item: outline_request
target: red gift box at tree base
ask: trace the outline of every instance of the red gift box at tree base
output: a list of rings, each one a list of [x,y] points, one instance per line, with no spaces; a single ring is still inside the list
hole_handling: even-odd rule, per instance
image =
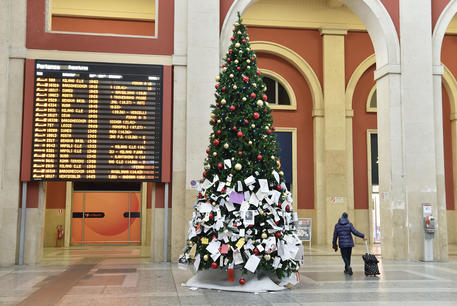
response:
[[[198,194],[189,228],[186,246],[179,262],[191,264],[196,274],[186,285],[194,287],[256,292],[281,290],[295,285],[299,281],[298,272],[303,255],[303,248],[296,231],[297,214],[293,212],[292,195],[287,189],[283,172],[280,167],[279,152],[271,111],[268,105],[268,97],[264,94],[266,87],[257,66],[256,56],[250,45],[246,27],[239,21],[234,25],[232,41],[226,56],[220,75],[216,77],[215,103],[211,107],[212,111],[209,123],[212,129],[204,163],[203,177],[198,185]]]

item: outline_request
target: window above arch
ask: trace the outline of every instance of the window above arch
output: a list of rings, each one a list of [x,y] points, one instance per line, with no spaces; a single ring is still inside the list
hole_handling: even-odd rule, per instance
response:
[[[261,69],[262,74],[262,78],[267,88],[266,94],[268,98],[269,107],[274,110],[296,110],[296,100],[295,95],[291,86],[282,76],[275,72],[270,70]]]
[[[377,95],[376,84],[371,90],[368,96],[366,106],[366,111],[368,112],[372,112],[376,113],[377,111]]]

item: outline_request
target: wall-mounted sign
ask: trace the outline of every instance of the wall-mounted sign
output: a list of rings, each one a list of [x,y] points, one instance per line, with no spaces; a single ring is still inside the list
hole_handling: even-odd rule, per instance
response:
[[[303,241],[307,241],[311,242],[312,234],[312,219],[310,218],[299,218],[297,224],[297,234],[299,239]]]
[[[34,120],[33,125],[32,168],[31,178],[35,181],[47,180],[84,181],[98,180],[147,181],[160,181],[161,174],[162,100],[162,92],[163,66],[53,61],[36,60],[35,65],[35,93],[33,111]]]

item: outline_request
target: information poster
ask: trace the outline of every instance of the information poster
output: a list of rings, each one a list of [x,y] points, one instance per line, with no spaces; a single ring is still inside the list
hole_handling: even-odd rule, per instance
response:
[[[305,241],[311,241],[312,235],[312,219],[310,218],[299,218],[297,224],[297,234],[300,240]]]
[[[160,181],[161,173],[162,95],[163,66],[53,61],[36,60],[35,65],[35,90],[33,114],[32,180],[37,181],[45,180],[86,181],[96,180],[147,181]]]

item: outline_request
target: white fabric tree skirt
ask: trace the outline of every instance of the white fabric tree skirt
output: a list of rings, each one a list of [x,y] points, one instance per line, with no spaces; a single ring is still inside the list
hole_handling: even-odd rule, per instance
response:
[[[200,271],[187,281],[183,286],[190,287],[190,289],[212,289],[228,291],[245,292],[255,293],[273,291],[278,291],[287,289],[286,285],[295,285],[288,281],[284,284],[282,283],[278,285],[267,276],[263,276],[259,278],[254,274],[241,275],[241,271],[235,269],[235,282],[228,282],[228,275],[227,271],[219,270],[203,270],[205,271]],[[240,278],[244,278],[246,282],[243,286],[239,282]]]

